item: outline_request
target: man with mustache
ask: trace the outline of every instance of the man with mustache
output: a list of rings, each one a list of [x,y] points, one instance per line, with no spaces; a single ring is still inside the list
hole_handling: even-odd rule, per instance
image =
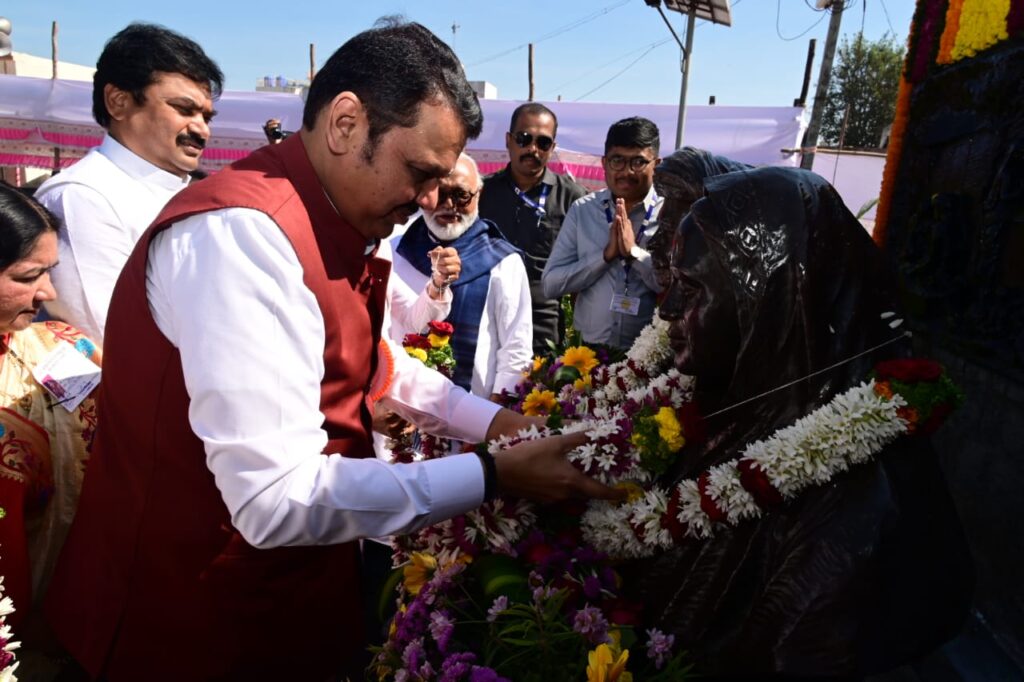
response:
[[[635,117],[616,122],[608,130],[602,162],[606,176],[607,188],[576,201],[569,210],[542,277],[544,295],[552,298],[577,292],[574,323],[586,343],[610,346],[619,349],[629,349],[638,334],[652,319],[658,293],[662,289],[656,278],[647,244],[658,229],[658,218],[663,202],[653,189],[654,170],[659,161],[659,131],[654,123],[645,118]]]
[[[524,253],[530,285],[533,316],[533,348],[535,354],[545,354],[549,349],[548,342],[560,344],[564,327],[559,299],[544,295],[541,285],[541,276],[570,204],[587,194],[587,190],[565,175],[556,174],[547,168],[548,161],[556,146],[557,118],[551,110],[541,103],[529,102],[515,108],[505,140],[510,160],[506,168],[486,178],[480,204],[480,216],[495,223],[510,242]]]
[[[45,306],[49,316],[71,323],[102,345],[108,308],[115,283],[137,240],[172,196],[187,186],[210,136],[210,121],[214,116],[213,101],[220,95],[224,74],[194,41],[161,26],[133,23],[108,40],[97,63],[93,92],[93,115],[98,124],[108,131],[101,144],[69,169],[48,179],[34,196],[61,219],[63,225],[59,235],[59,266],[51,273],[58,298]]]
[[[494,223],[480,218],[478,208],[482,186],[476,163],[463,152],[452,174],[440,181],[438,203],[434,210],[425,209],[423,214],[401,237],[394,240],[394,274],[413,290],[433,287],[430,252],[438,247],[455,248],[461,260],[461,274],[450,286],[453,294],[452,309],[446,319],[456,329],[451,341],[456,361],[453,382],[477,395],[497,401],[503,390],[513,390],[532,361],[532,320],[528,279],[521,253],[505,239]],[[419,329],[403,328],[396,324],[392,330],[392,337],[400,341],[406,333],[423,331]]]

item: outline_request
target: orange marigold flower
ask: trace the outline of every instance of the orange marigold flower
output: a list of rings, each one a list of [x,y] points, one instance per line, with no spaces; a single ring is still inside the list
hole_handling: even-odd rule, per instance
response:
[[[888,382],[877,382],[874,387],[875,393],[886,400],[892,399],[893,393],[891,386]]]
[[[919,414],[916,408],[908,406],[897,408],[897,416],[906,422],[908,433],[914,433],[917,427],[919,420]]]

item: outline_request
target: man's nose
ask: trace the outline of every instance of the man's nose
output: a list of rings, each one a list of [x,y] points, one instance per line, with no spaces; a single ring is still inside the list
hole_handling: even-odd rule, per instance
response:
[[[424,211],[435,211],[439,204],[439,188],[438,181],[435,179],[427,182],[416,197],[415,201]]]

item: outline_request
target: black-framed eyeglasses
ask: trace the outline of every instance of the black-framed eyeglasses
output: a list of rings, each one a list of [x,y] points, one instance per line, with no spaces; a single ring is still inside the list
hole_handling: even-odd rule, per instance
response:
[[[631,171],[638,172],[642,170],[655,160],[640,155],[629,157],[618,155],[614,155],[606,158],[609,167],[616,171],[621,171],[628,167]]]
[[[468,206],[479,192],[479,190],[471,193],[459,188],[446,189],[440,188],[438,194],[438,201],[437,205],[442,207],[449,199],[456,208],[464,208]]]
[[[517,145],[522,148],[528,147],[531,143],[535,142],[538,149],[545,152],[551,149],[554,143],[554,138],[544,135],[539,135],[535,136],[527,131],[521,131],[514,134],[513,138]]]

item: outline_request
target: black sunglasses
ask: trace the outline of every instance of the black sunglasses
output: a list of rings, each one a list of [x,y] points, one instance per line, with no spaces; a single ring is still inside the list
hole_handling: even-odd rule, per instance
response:
[[[550,150],[554,143],[554,139],[545,135],[539,135],[535,137],[530,133],[525,131],[521,131],[514,134],[513,139],[520,147],[525,148],[535,141],[537,147],[542,151],[546,151]]]
[[[450,199],[454,207],[459,208],[466,208],[480,191],[470,193],[457,187],[452,189],[439,189],[437,206],[439,207],[445,204]]]

